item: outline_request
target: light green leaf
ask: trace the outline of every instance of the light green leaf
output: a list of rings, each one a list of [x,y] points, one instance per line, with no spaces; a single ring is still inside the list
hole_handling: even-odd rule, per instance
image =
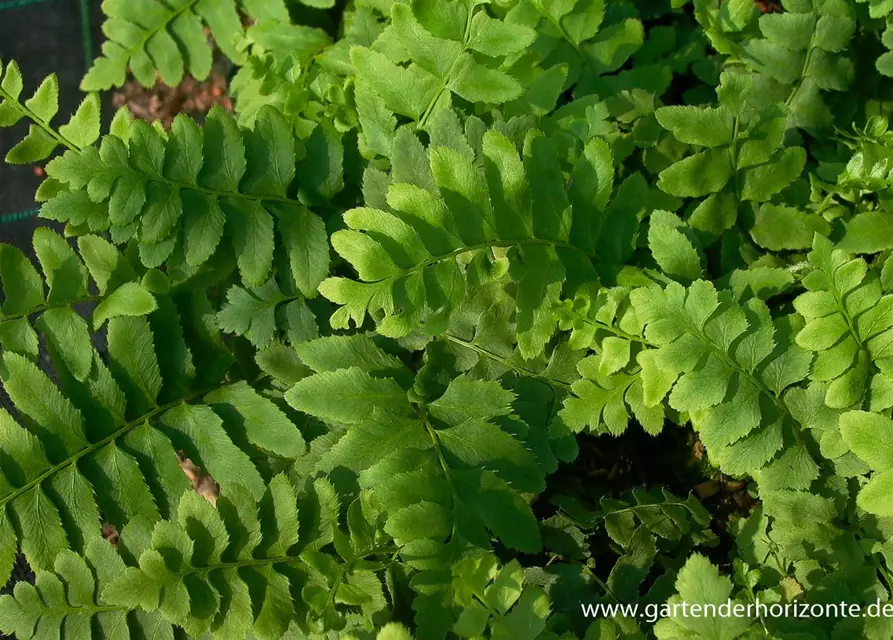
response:
[[[734,174],[730,159],[726,150],[718,148],[699,153],[685,158],[661,172],[658,186],[667,193],[680,197],[699,197],[720,191]]]
[[[711,147],[726,146],[732,144],[734,119],[732,112],[722,107],[717,108],[682,106],[672,106],[659,108],[655,113],[659,123],[666,129],[672,132],[679,141],[689,144]]]
[[[135,282],[122,284],[97,306],[93,313],[93,326],[96,331],[109,319],[125,316],[134,317],[148,315],[157,309],[157,303],[153,295],[140,284]]]

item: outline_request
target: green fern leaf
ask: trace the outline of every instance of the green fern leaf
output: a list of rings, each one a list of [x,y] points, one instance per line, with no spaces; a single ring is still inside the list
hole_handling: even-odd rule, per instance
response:
[[[571,386],[573,395],[565,400],[560,415],[564,423],[574,431],[579,431],[588,425],[592,432],[606,432],[618,435],[625,431],[631,418],[636,418],[648,432],[657,433],[663,428],[665,413],[660,399],[663,395],[658,390],[671,382],[666,374],[656,367],[647,350],[652,347],[643,335],[644,326],[629,303],[630,290],[623,288],[601,289],[594,286],[580,290],[573,301],[565,301],[560,312],[560,328],[571,331],[570,346],[577,349],[592,349],[596,352],[581,360],[576,367],[582,378]]]
[[[295,490],[283,474],[272,478],[259,505],[239,488],[221,495],[218,512],[196,494],[187,493],[180,502],[175,519],[156,523],[138,554],[138,565],[125,568],[99,593],[106,608],[159,614],[170,625],[178,625],[194,636],[209,632],[212,637],[240,637],[250,632],[260,638],[280,638],[293,623],[302,633],[322,631],[345,616],[344,605],[361,606],[370,616],[386,604],[381,595],[381,580],[374,570],[376,559],[394,551],[387,543],[376,539],[370,546],[357,546],[352,540],[337,549],[344,556],[321,554],[298,536],[298,522],[303,516],[303,501],[299,506]],[[302,584],[300,609],[296,609],[290,589],[299,575]],[[137,532],[126,529],[122,533],[122,541]],[[379,591],[378,599],[364,597]],[[303,612],[294,624],[296,611]]]
[[[512,435],[515,418],[510,415],[513,396],[494,382],[473,381],[463,377],[454,379],[440,398],[415,408],[394,379],[375,377],[356,367],[318,373],[299,382],[285,395],[290,405],[335,425],[347,424],[346,430],[334,446],[320,459],[317,468],[323,471],[343,467],[357,473],[361,487],[374,488],[373,499],[387,515],[386,530],[400,542],[416,545],[422,557],[455,553],[468,543],[487,547],[485,528],[493,530],[508,546],[533,550],[539,545],[539,535],[531,525],[529,509],[514,491],[539,491],[542,487],[542,473],[534,456]],[[319,402],[319,390],[327,389],[328,398],[339,397],[339,403]],[[334,348],[340,348],[336,338],[319,340],[320,350],[335,339]],[[459,534],[447,541],[451,530]],[[412,485],[419,488],[404,495]],[[370,343],[364,350],[375,351]]]
[[[775,105],[760,107],[754,101],[758,85],[747,75],[724,71],[717,90],[719,107],[675,106],[658,108],[655,113],[658,122],[678,140],[705,149],[682,158],[661,171],[658,187],[671,195],[686,198],[707,197],[693,213],[690,222],[695,229],[718,235],[734,225],[738,217],[738,210],[745,201],[765,202],[770,200],[800,176],[806,161],[805,151],[799,147],[781,148],[785,125],[785,114]],[[778,212],[771,221],[762,219],[774,211],[765,207],[760,213],[752,233],[755,239],[768,248],[793,241],[782,235],[776,235],[780,240],[767,238],[766,226],[777,223]],[[810,224],[819,225],[825,221],[817,216],[798,215]]]
[[[883,295],[877,273],[869,270],[862,259],[853,258],[823,237],[816,235],[808,259],[815,270],[804,278],[803,285],[808,290],[795,300],[795,307],[807,320],[806,326],[796,335],[797,345],[818,353],[810,373],[813,379],[829,383],[825,400],[830,407],[839,409],[869,407],[874,411],[882,411],[890,406],[885,390],[892,386],[887,343],[893,326],[892,298]]]
[[[263,31],[271,20],[286,31],[293,26],[288,24],[288,12],[282,0],[263,4],[254,2],[187,0],[170,6],[157,0],[150,0],[138,5],[118,1],[108,2],[102,8],[107,17],[102,28],[107,38],[102,47],[102,56],[96,59],[80,84],[83,91],[97,91],[123,85],[128,69],[144,87],[154,86],[157,72],[168,86],[178,85],[186,72],[201,81],[208,77],[212,66],[212,53],[204,29],[207,25],[218,47],[235,63],[243,64],[246,56],[241,44],[247,35],[241,21],[240,9],[260,23],[247,30],[249,37],[254,30]]]
[[[633,290],[631,297],[635,311],[645,326],[645,338],[659,348],[651,357],[657,371],[666,381],[650,400],[657,403],[668,393],[669,405],[674,409],[688,413],[714,461],[729,474],[737,474],[765,468],[789,446],[802,447],[799,434],[802,425],[795,420],[785,403],[786,389],[807,378],[812,356],[792,343],[798,327],[787,320],[773,322],[764,303],[754,299],[742,307],[727,294],[718,294],[710,283],[697,281],[688,289],[674,283],[663,289],[652,287]]]
[[[14,633],[23,640],[43,638],[65,634],[74,637],[92,637],[94,630],[117,637],[128,637],[128,610],[102,603],[99,594],[109,583],[113,575],[124,570],[124,564],[107,542],[101,540],[90,544],[84,556],[65,550],[57,556],[51,572],[41,573],[35,585],[20,582],[12,595],[0,596],[0,617],[3,621],[4,629]],[[172,630],[157,613],[141,613],[130,618],[132,633],[160,639],[174,639]]]
[[[58,112],[58,81],[54,73],[45,78],[30,99],[20,102],[23,86],[23,79],[16,61],[10,61],[4,69],[0,61],[0,127],[10,127],[25,119],[31,122],[28,135],[9,150],[5,159],[9,164],[30,164],[46,160],[60,146],[75,150],[91,146],[99,137],[100,119],[98,95],[92,94],[88,95],[68,122],[55,130],[51,122]]]
[[[219,107],[210,112],[204,131],[186,117],[177,117],[168,138],[139,120],[129,124],[129,143],[112,134],[104,137],[98,148],[70,151],[50,163],[46,169],[52,179],[67,186],[45,202],[40,212],[44,217],[68,223],[80,235],[85,227],[93,231],[110,231],[117,243],[136,237],[144,265],[158,267],[174,253],[176,247],[183,247],[186,264],[195,268],[209,259],[228,236],[244,281],[253,286],[262,286],[272,270],[275,225],[283,238],[296,283],[306,295],[312,295],[328,270],[328,249],[324,225],[288,194],[295,175],[295,140],[282,116],[272,108],[260,110],[253,130],[240,131],[233,118]]]
[[[575,95],[584,96],[596,93],[606,94],[610,92],[608,79],[602,77],[619,69],[642,46],[644,39],[644,28],[639,19],[625,15],[615,20],[608,14],[606,23],[606,2],[599,0],[592,2],[574,0],[567,2],[552,3],[544,0],[524,0],[513,10],[514,18],[524,24],[536,29],[538,33],[537,47],[545,68],[553,68],[555,64],[569,62],[568,84],[574,86]]]
[[[354,47],[351,52],[351,61],[355,70],[361,98],[358,106],[361,125],[370,132],[371,142],[377,152],[387,152],[394,132],[390,113],[408,117],[424,127],[435,113],[449,105],[453,94],[471,102],[490,104],[502,104],[520,97],[524,89],[519,81],[504,70],[506,56],[520,52],[534,41],[535,32],[527,26],[507,23],[489,16],[485,8],[451,0],[441,5],[428,4],[420,6],[394,2],[391,8],[391,25],[372,47]],[[390,44],[399,55],[387,55]]]
[[[523,160],[512,143],[502,134],[491,130],[483,136],[483,174],[467,159],[450,147],[431,147],[427,153],[438,194],[414,185],[395,183],[388,189],[388,203],[392,210],[356,209],[344,214],[349,229],[332,234],[333,247],[356,268],[361,283],[339,277],[327,279],[319,288],[325,297],[344,306],[332,316],[332,327],[345,328],[351,320],[360,326],[368,312],[376,320],[380,334],[400,338],[421,325],[431,333],[438,333],[475,282],[490,282],[506,274],[515,285],[520,352],[527,358],[539,355],[555,329],[551,308],[559,299],[565,274],[573,268],[583,279],[595,276],[593,262],[603,210],[591,206],[593,191],[581,188],[568,194],[563,177],[558,169],[544,171],[556,153],[547,138],[534,131],[526,136]],[[604,177],[585,172],[602,189]],[[600,153],[600,142],[592,141],[592,154]],[[628,224],[628,220],[610,220],[610,208],[607,223]],[[580,159],[580,165],[588,165],[591,155]],[[528,179],[533,198],[526,196]],[[539,214],[534,218],[532,204],[536,206]]]
[[[3,555],[18,539],[31,565],[38,569],[52,568],[56,554],[64,549],[84,550],[100,533],[100,516],[119,527],[138,516],[153,521],[171,512],[187,483],[177,461],[176,449],[181,449],[215,476],[220,485],[247,484],[259,498],[264,489],[264,480],[246,451],[255,457],[259,451],[291,460],[303,451],[303,438],[297,428],[271,401],[237,384],[230,390],[222,383],[224,371],[214,364],[217,356],[203,344],[203,318],[189,314],[193,299],[182,300],[175,289],[161,295],[164,279],[138,278],[132,264],[110,244],[94,235],[80,238],[87,266],[61,237],[46,228],[35,231],[35,247],[50,290],[45,300],[41,275],[19,251],[4,244],[0,250],[0,272],[7,292],[0,323],[3,349],[0,377],[24,427],[18,426],[8,414],[2,413],[4,438],[0,444],[0,503],[4,533]],[[31,331],[31,316],[38,316],[35,324],[45,336],[58,385],[33,363],[38,352],[8,339],[17,331]],[[93,331],[74,305],[100,300],[92,315],[96,329],[106,327],[107,359],[100,356],[93,344]],[[208,355],[210,380],[195,371],[192,348]],[[206,404],[192,404],[216,389],[205,401],[221,408],[222,419]],[[101,294],[89,297],[88,274]],[[141,307],[136,292],[151,304]],[[15,531],[9,529],[10,518],[19,523]],[[30,293],[17,288],[27,282]]]

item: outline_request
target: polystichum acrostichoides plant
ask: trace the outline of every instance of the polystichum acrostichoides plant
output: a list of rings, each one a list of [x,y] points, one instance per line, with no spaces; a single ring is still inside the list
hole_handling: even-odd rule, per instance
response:
[[[0,570],[23,554],[37,577],[0,597],[0,631],[20,638],[282,638],[558,640],[584,639],[891,638],[893,620],[832,613],[821,617],[695,616],[673,604],[884,604],[893,598],[893,134],[888,132],[891,2],[853,0],[383,0],[201,0],[104,3],[106,43],[80,87],[89,92],[120,86],[129,72],[144,85],[209,74],[212,43],[233,62],[233,113],[217,107],[200,123],[180,115],[168,129],[132,118],[125,107],[103,125],[98,94],[89,93],[71,118],[59,118],[56,77],[34,84],[12,60],[0,66],[0,126],[13,128],[7,163],[45,163],[46,177],[35,196],[47,225],[34,232],[33,251],[0,243],[0,379],[10,402],[0,412]],[[740,486],[737,507],[711,498],[716,480]],[[641,615],[587,615],[598,604],[639,606]]]

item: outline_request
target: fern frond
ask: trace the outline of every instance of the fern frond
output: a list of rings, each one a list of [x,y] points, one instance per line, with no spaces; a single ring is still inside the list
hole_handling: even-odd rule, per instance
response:
[[[252,127],[260,109],[270,105],[283,114],[288,121],[292,123],[299,138],[306,138],[318,123],[331,123],[337,131],[342,133],[358,128],[356,107],[352,102],[350,92],[345,90],[344,85],[349,69],[325,66],[315,60],[325,54],[335,55],[333,47],[307,61],[291,55],[281,58],[270,54],[249,56],[245,66],[239,69],[228,87],[235,100],[235,111],[240,125]],[[339,45],[348,43],[341,39]]]
[[[382,562],[396,551],[392,543],[366,520],[359,500],[349,507],[349,531],[341,530],[338,500],[324,506],[314,519],[312,507],[299,502],[294,489],[284,474],[273,477],[259,505],[244,491],[235,490],[221,495],[218,511],[194,494],[186,494],[180,502],[176,519],[156,523],[144,543],[134,550],[138,566],[127,567],[102,593],[102,599],[110,604],[151,612],[158,611],[169,624],[180,626],[196,637],[208,632],[213,638],[257,637],[279,639],[294,622],[305,636],[344,627],[347,607],[360,608],[368,619],[388,605],[379,573],[386,565]],[[324,553],[319,550],[334,543],[334,553]],[[121,540],[125,545],[129,531],[123,531]],[[301,594],[296,603],[293,593]]]
[[[100,105],[98,96],[94,94],[88,95],[68,122],[57,129],[50,124],[58,112],[59,85],[55,74],[46,77],[32,96],[24,101],[20,101],[24,86],[22,74],[16,62],[11,60],[4,69],[0,60],[0,127],[11,127],[26,118],[30,123],[29,134],[9,150],[4,160],[11,164],[28,164],[42,161],[50,157],[59,146],[71,149],[79,149],[93,144],[100,136]]]
[[[847,447],[864,462],[873,472],[871,478],[860,489],[857,500],[858,505],[867,512],[882,517],[889,517],[893,511],[890,505],[890,489],[893,477],[890,471],[893,466],[893,453],[888,436],[893,422],[888,417],[874,413],[856,410],[844,413],[840,417],[840,435]]]
[[[709,528],[710,515],[693,494],[682,500],[664,488],[648,491],[634,488],[626,499],[602,498],[599,502],[600,509],[576,518],[582,527],[591,527],[596,524],[603,523],[609,536],[616,542],[622,545],[633,537],[640,527],[645,527],[651,534],[668,541],[675,542],[683,541],[694,530],[699,530],[700,535],[691,540],[696,543],[715,539]]]
[[[126,608],[107,604],[99,595],[125,568],[125,564],[107,541],[97,540],[90,543],[83,556],[67,550],[59,553],[51,570],[40,572],[34,586],[23,581],[17,584],[13,595],[0,596],[0,619],[3,630],[25,640],[53,637],[89,638],[100,632],[105,637],[131,638],[139,636],[173,640],[173,631],[159,614],[142,612],[129,616]]]
[[[871,271],[862,259],[849,256],[845,251],[837,248],[826,238],[816,235],[808,260],[815,270],[803,279],[803,286],[808,290],[795,299],[794,306],[807,322],[796,337],[797,345],[817,353],[810,375],[812,379],[829,383],[825,400],[830,408],[868,408],[872,411],[883,411],[893,405],[893,302],[893,296],[883,294],[877,272]]]
[[[721,77],[720,86],[716,89],[719,107],[687,106],[670,106],[657,109],[655,114],[659,123],[679,141],[694,146],[694,152],[660,170],[658,187],[667,193],[680,198],[705,198],[693,212],[689,221],[690,226],[716,236],[733,227],[738,220],[739,210],[744,202],[766,203],[799,177],[805,165],[806,153],[802,147],[782,145],[786,124],[786,114],[775,105],[757,107],[754,103],[760,88],[749,75],[726,70]]]
[[[340,134],[359,128],[357,111],[362,101],[358,105],[352,83],[347,81],[354,71],[350,63],[350,49],[355,46],[371,46],[385,28],[370,8],[350,5],[344,8],[340,38],[333,45],[324,40],[317,46],[310,47],[286,38],[283,42],[293,45],[286,51],[253,53],[236,73],[229,84],[229,90],[234,98],[235,110],[240,124],[252,126],[259,110],[267,104],[276,108],[294,125],[299,138],[305,138],[318,123],[331,124]]]
[[[331,322],[334,328],[346,328],[352,321],[360,326],[368,313],[376,320],[378,333],[399,338],[420,327],[432,335],[441,332],[461,302],[477,285],[507,276],[514,284],[520,352],[528,359],[539,354],[554,331],[553,305],[558,301],[567,275],[573,273],[580,282],[597,278],[594,261],[615,262],[630,254],[645,205],[640,176],[633,175],[622,184],[613,203],[606,204],[613,180],[610,153],[603,141],[593,139],[572,170],[570,185],[557,164],[553,143],[539,132],[530,131],[524,139],[523,159],[512,140],[494,129],[484,134],[477,165],[473,153],[444,146],[430,147],[426,154],[414,136],[405,133],[406,158],[418,158],[411,171],[395,167],[387,194],[388,211],[369,208],[349,210],[344,217],[349,229],[333,233],[332,245],[357,271],[360,282],[341,277],[329,278],[319,287],[322,294],[342,307],[333,314]]]
[[[196,496],[186,495],[181,501],[176,521],[161,521],[153,527],[150,540],[137,551],[139,567],[128,567],[102,594],[104,600],[129,608],[160,612],[169,623],[181,626],[194,636],[209,632],[213,638],[243,637],[250,632],[258,638],[280,639],[299,611],[298,627],[305,633],[326,631],[343,618],[344,605],[361,606],[369,616],[386,605],[380,578],[375,574],[376,557],[385,558],[394,552],[393,546],[381,541],[355,508],[350,535],[340,532],[338,503],[322,514],[318,530],[298,531],[298,523],[303,515],[290,482],[281,474],[272,480],[259,506],[245,492],[235,491],[221,495],[219,512]],[[324,546],[338,537],[338,551],[347,555],[343,558],[322,553],[312,548],[319,535]],[[293,602],[292,589],[300,589],[301,601]]]
[[[358,115],[369,149],[390,158],[398,116],[410,119],[423,129],[435,113],[450,106],[454,95],[473,103],[502,104],[520,97],[523,92],[523,85],[505,69],[507,58],[523,52],[536,38],[536,32],[529,27],[491,17],[484,4],[472,5],[456,0],[447,0],[437,4],[417,5],[395,1],[390,8],[391,23],[371,46],[356,46],[351,49],[350,59],[355,71]]]
[[[681,616],[677,613],[678,605],[689,600],[711,605],[714,609],[724,603],[730,602],[743,608],[744,596],[733,597],[734,586],[728,577],[721,574],[704,555],[693,554],[679,572],[675,583],[677,592],[668,600],[668,604],[677,606],[673,608],[672,615],[662,618],[655,626],[654,632],[659,640],[671,640],[685,637],[694,640],[706,640],[714,637],[718,634],[730,638],[744,637],[753,625],[754,633],[763,633],[755,619],[742,615],[733,619],[709,615],[700,617],[690,616],[684,610]]]
[[[111,244],[94,236],[82,236],[80,244],[86,267],[63,239],[48,229],[37,229],[35,243],[51,289],[44,300],[42,279],[24,255],[6,244],[0,247],[0,270],[6,295],[0,318],[0,333],[3,337],[0,376],[24,428],[3,411],[0,468],[0,548],[4,556],[20,542],[29,561],[37,569],[50,568],[57,552],[68,547],[80,550],[99,534],[102,519],[120,526],[137,515],[154,520],[170,512],[187,483],[177,463],[176,449],[181,449],[211,473],[224,488],[236,481],[261,494],[265,483],[251,456],[295,457],[305,449],[300,431],[273,402],[241,383],[223,380],[231,359],[208,331],[200,314],[195,314],[195,291],[147,289],[157,271],[138,277],[129,263]],[[37,337],[31,325],[31,315],[46,338],[58,386],[35,364]],[[91,325],[73,306],[86,301],[97,302]],[[93,344],[94,333],[104,327],[108,358],[102,357]],[[101,295],[87,296],[89,272]],[[202,355],[202,370],[197,372],[194,352]]]
[[[636,313],[645,326],[645,338],[657,347],[646,360],[639,356],[640,365],[649,367],[643,374],[647,406],[656,407],[668,393],[669,407],[687,413],[715,463],[725,472],[734,475],[791,465],[798,470],[785,479],[792,484],[808,487],[819,469],[801,440],[802,424],[797,421],[786,403],[787,389],[808,377],[812,355],[792,342],[799,327],[794,316],[773,321],[765,304],[755,298],[740,306],[727,292],[718,293],[710,283],[698,280],[687,289],[673,282],[665,288],[649,287],[636,289],[630,295]]]
[[[557,3],[546,0],[523,0],[509,13],[509,18],[536,29],[538,35],[536,50],[544,68],[552,68],[557,64],[568,64],[567,85],[572,86],[575,96],[584,96],[596,93],[604,95],[610,93],[604,75],[614,72],[621,68],[644,43],[644,28],[640,19],[624,16],[621,20],[605,22],[607,1],[599,0],[588,2],[579,0]]]
[[[412,567],[430,576],[417,578],[423,584],[441,574],[471,548],[489,549],[491,533],[511,548],[534,552],[540,548],[540,535],[531,510],[519,492],[541,492],[544,475],[535,455],[523,445],[523,434],[529,427],[512,414],[513,394],[502,389],[497,382],[475,381],[465,377],[455,378],[440,397],[428,403],[411,403],[404,388],[389,373],[396,363],[371,343],[357,340],[347,344],[336,338],[325,338],[299,346],[298,353],[317,373],[298,382],[285,396],[291,405],[330,424],[335,441],[315,464],[315,472],[329,472],[339,468],[353,472],[360,487],[372,490],[371,501],[385,516],[384,528],[402,548],[401,556]],[[341,368],[346,354],[356,366]],[[319,357],[332,352],[343,357]],[[311,349],[316,357],[303,357]]]
[[[218,249],[225,235],[230,242],[244,281],[253,286],[263,286],[271,273],[276,236],[284,244],[295,282],[305,294],[312,296],[328,269],[327,239],[323,222],[292,196],[291,190],[296,171],[295,141],[291,128],[274,108],[262,110],[253,130],[240,131],[232,116],[220,108],[211,110],[204,131],[184,115],[176,118],[169,138],[143,121],[131,122],[125,140],[116,135],[104,136],[99,147],[67,152],[47,165],[47,175],[59,186],[40,209],[42,217],[68,223],[71,233],[110,231],[116,243],[137,240],[143,265],[156,268],[177,251],[187,265],[200,266]]]
[[[80,237],[79,256],[63,238],[48,228],[37,228],[33,235],[33,246],[43,272],[42,276],[20,249],[4,243],[0,244],[0,273],[5,299],[0,309],[0,345],[7,351],[23,354],[36,361],[39,349],[37,329],[45,336],[49,346],[55,350],[76,380],[83,382],[91,372],[91,333],[98,330],[109,320],[123,316],[136,317],[148,315],[159,307],[152,291],[153,277],[147,273],[141,278],[116,248],[98,236],[90,235]],[[85,303],[96,303],[89,323],[74,308]],[[91,277],[96,289],[95,295],[90,289]]]
[[[857,28],[853,4],[844,0],[810,0],[790,4],[784,13],[769,13],[762,15],[752,10],[746,14],[746,24],[732,24],[734,20],[717,21],[714,8],[709,2],[700,2],[695,14],[719,51],[745,63],[753,72],[757,91],[754,96],[758,107],[766,107],[776,103],[783,104],[788,113],[788,126],[812,129],[829,127],[835,122],[823,93],[827,91],[846,91],[854,79],[854,64],[845,53]],[[758,26],[759,33],[751,35],[750,30]],[[750,37],[739,38],[742,32]]]
[[[498,381],[501,386],[517,396],[513,408],[529,429],[514,434],[536,455],[541,468],[547,473],[555,472],[560,461],[574,460],[578,450],[573,435],[558,418],[558,412],[570,389],[571,383],[579,377],[574,365],[585,355],[585,351],[570,349],[566,341],[561,341],[540,356],[530,359],[524,358],[514,341],[514,303],[498,282],[480,289],[453,317],[448,330],[427,344],[424,351],[424,364],[416,377],[412,390],[418,399],[426,401],[441,396],[454,378],[463,374],[473,379]]]
[[[578,376],[574,367],[585,351],[569,346],[566,341],[559,341],[555,347],[530,360],[522,355],[515,340],[515,303],[502,281],[476,288],[473,294],[452,317],[446,331],[427,344],[425,350],[425,363],[419,374],[415,391],[425,397],[437,397],[444,391],[450,379],[463,373],[477,379],[498,380],[508,389],[516,391],[519,397],[519,404],[541,414],[540,419],[525,419],[529,423],[548,427],[562,399]]]
[[[107,17],[101,28],[107,39],[102,46],[102,56],[97,57],[80,84],[83,91],[99,91],[123,85],[128,69],[144,87],[154,86],[158,74],[167,86],[176,86],[187,73],[200,80],[207,78],[212,68],[212,50],[204,28],[209,30],[216,44],[230,60],[237,64],[244,64],[246,57],[246,43],[254,42],[269,46],[271,33],[279,32],[279,42],[304,42],[306,47],[329,43],[329,38],[322,30],[292,25],[286,4],[281,0],[181,0],[165,3],[160,0],[145,0],[137,4],[119,0],[107,0],[102,7]],[[243,26],[243,15],[255,23],[246,30]]]
[[[227,301],[217,314],[217,324],[223,332],[244,336],[258,349],[265,349],[278,340],[293,345],[318,337],[318,320],[302,295],[285,295],[273,278],[261,287],[248,289],[235,285],[227,291]]]
[[[414,603],[420,637],[442,638],[449,630],[460,637],[478,637],[490,628],[492,638],[537,638],[544,632],[550,611],[549,599],[539,586],[526,584],[523,568],[516,559],[502,566],[493,555],[476,554],[464,558],[452,567],[451,583],[444,594],[433,594],[417,597]]]
[[[761,16],[759,21],[763,39],[750,41],[746,46],[748,63],[763,76],[765,83],[760,98],[768,98],[768,93],[781,89],[785,104],[790,112],[790,121],[793,126],[812,128],[827,126],[832,123],[832,115],[821,94],[825,91],[845,91],[854,79],[854,65],[844,54],[856,29],[856,24],[850,4],[841,0],[820,2],[812,0],[809,6],[802,6],[784,14],[769,14]]]
[[[621,287],[599,290],[594,285],[580,290],[573,301],[565,301],[561,313],[560,328],[571,331],[570,346],[580,349],[591,349],[595,352],[577,362],[577,369],[582,378],[572,384],[572,396],[565,399],[560,415],[564,423],[577,433],[587,426],[592,433],[605,432],[617,435],[625,431],[631,419],[637,420],[648,433],[656,434],[662,430],[665,419],[664,405],[655,396],[653,387],[662,377],[653,364],[653,344],[644,338],[644,323],[638,316],[629,301],[630,289]]]
[[[102,539],[89,546],[83,559],[69,550],[59,553],[52,571],[41,572],[36,588],[24,583],[13,595],[0,598],[4,629],[14,630],[21,638],[42,638],[61,625],[69,634],[94,619],[106,630],[114,622],[130,627],[132,637],[173,637],[173,624],[196,637],[208,632],[212,638],[279,638],[294,625],[306,636],[344,627],[349,607],[359,608],[369,618],[387,605],[379,574],[395,547],[366,520],[359,499],[348,510],[349,529],[342,531],[337,498],[314,515],[312,503],[300,502],[286,476],[276,475],[268,485],[259,503],[239,485],[221,494],[217,510],[194,492],[185,492],[170,520],[134,520],[120,535],[121,557]],[[336,541],[334,555],[318,551]],[[131,558],[133,566],[126,566],[122,558]],[[295,592],[301,593],[298,602],[292,601]]]

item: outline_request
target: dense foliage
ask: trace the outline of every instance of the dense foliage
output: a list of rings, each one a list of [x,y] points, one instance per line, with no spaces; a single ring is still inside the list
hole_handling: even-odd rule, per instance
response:
[[[421,0],[152,0],[106,0],[103,50],[80,87],[88,93],[123,84],[128,70],[144,85],[209,74],[212,42],[234,63],[234,113],[216,107],[201,124],[180,115],[168,131],[119,111],[104,127],[98,94],[89,93],[71,118],[59,119],[57,79],[24,78],[13,60],[0,66],[0,125],[20,134],[6,162],[45,163],[41,216],[60,224],[34,232],[36,263],[15,247],[0,243],[0,380],[16,410],[0,412],[0,570],[23,552],[37,578],[0,598],[0,630],[28,638],[283,638],[560,640],[893,638],[893,618],[867,617],[585,617],[581,603],[872,603],[893,601],[893,138],[887,127],[893,87],[893,3],[888,0]],[[702,457],[696,479],[737,478],[752,499],[737,511],[706,509],[684,481],[614,488],[586,473],[598,443],[629,443],[693,432]],[[691,474],[691,451],[661,460],[664,478]]]

